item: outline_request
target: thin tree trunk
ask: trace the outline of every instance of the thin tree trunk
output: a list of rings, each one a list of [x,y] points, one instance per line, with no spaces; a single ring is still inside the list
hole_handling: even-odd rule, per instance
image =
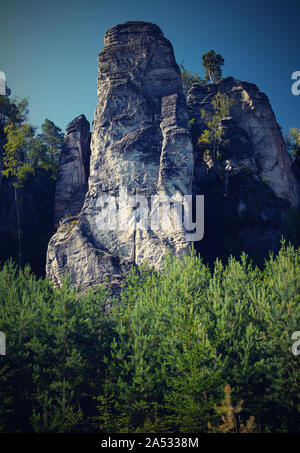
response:
[[[21,268],[22,263],[22,259],[21,240],[21,216],[20,207],[21,209],[20,203],[20,199],[18,196],[18,190],[16,186],[15,189],[15,201],[16,209],[17,219],[18,247],[18,263]]]
[[[136,263],[136,213],[134,213],[135,217],[134,218],[134,223],[133,240],[133,261],[135,265]],[[136,193],[137,195],[136,187],[135,189],[135,203],[136,201]]]

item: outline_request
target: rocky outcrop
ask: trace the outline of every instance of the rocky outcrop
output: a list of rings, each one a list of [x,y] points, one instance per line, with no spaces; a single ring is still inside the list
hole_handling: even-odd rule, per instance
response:
[[[230,254],[238,256],[245,250],[257,263],[262,263],[270,251],[278,251],[281,235],[291,239],[296,230],[294,219],[298,216],[299,194],[297,187],[298,164],[291,161],[267,96],[259,91],[255,85],[228,78],[216,84],[203,86],[193,85],[185,100],[179,69],[175,61],[172,47],[157,25],[143,22],[129,22],[111,28],[105,35],[104,48],[99,55],[98,100],[93,125],[89,171],[81,140],[85,135],[75,119],[68,128],[65,147],[61,157],[56,202],[56,219],[64,219],[49,243],[47,257],[47,273],[57,285],[61,284],[64,274],[68,273],[73,283],[83,289],[96,284],[106,284],[115,292],[132,266],[145,261],[159,269],[168,248],[178,255],[188,253],[189,245],[184,229],[173,231],[160,229],[136,230],[131,227],[121,229],[114,225],[113,210],[109,212],[108,221],[111,227],[103,228],[99,219],[108,206],[113,206],[112,199],[116,201],[116,206],[121,212],[120,191],[125,188],[129,197],[133,197],[132,210],[137,210],[141,195],[145,196],[150,207],[150,198],[155,194],[172,196],[174,200],[182,200],[183,194],[205,195],[205,231],[203,240],[194,244],[205,260],[212,263],[216,258],[227,259]],[[217,92],[224,93],[234,100],[230,117],[223,119],[220,125],[225,135],[220,156],[202,155],[196,141],[205,127],[200,110],[211,111],[213,98]],[[85,184],[89,172],[88,192]],[[188,119],[194,119],[191,130]],[[80,116],[79,123],[85,125]]]
[[[213,262],[217,257],[225,259],[231,254],[238,256],[245,250],[259,264],[268,256],[269,250],[277,251],[280,246],[280,239],[282,235],[289,239],[294,239],[290,234],[290,219],[294,214],[292,209],[298,205],[297,183],[292,171],[292,164],[280,131],[267,97],[257,89],[255,85],[228,78],[216,84],[204,86],[194,85],[188,93],[187,102],[190,119],[194,119],[192,127],[195,161],[193,193],[205,195],[205,235],[203,240],[196,244],[196,248],[207,261]],[[234,100],[230,117],[223,119],[221,125],[224,135],[221,155],[214,159],[201,153],[196,141],[205,127],[200,110],[212,111],[212,99],[217,92],[224,93]]]
[[[132,264],[139,264],[146,260],[158,268],[166,251],[169,247],[176,254],[188,253],[188,244],[183,230],[170,233],[162,230],[107,230],[99,228],[99,201],[103,195],[118,197],[121,186],[126,188],[129,196],[145,196],[149,203],[151,196],[158,194],[179,197],[191,193],[193,169],[193,153],[189,122],[179,69],[175,61],[172,46],[157,25],[143,22],[128,22],[111,28],[105,35],[105,46],[99,55],[98,102],[95,113],[91,143],[90,173],[88,190],[82,210],[78,217],[64,220],[48,245],[47,273],[58,285],[67,270],[74,284],[79,284],[84,288],[91,285],[108,281],[119,283]]]
[[[73,216],[79,213],[82,207],[87,189],[87,185],[89,173],[90,147],[90,125],[85,116],[81,115],[73,120],[67,127],[64,142],[59,160],[59,169],[57,178],[55,199],[54,222],[56,224],[63,218],[67,216]]]
[[[252,145],[252,149],[251,154],[248,154],[249,159],[244,163],[256,174],[268,182],[275,195],[288,201],[294,206],[299,206],[299,198],[297,190],[297,184],[292,169],[292,162],[286,148],[279,125],[277,123],[269,101],[266,95],[258,90],[254,84],[239,81],[229,76],[218,83],[205,86],[195,85],[191,88],[188,94],[187,101],[190,118],[195,118],[194,131],[201,129],[203,123],[201,117],[201,109],[208,110],[212,110],[211,101],[217,92],[224,93],[235,101],[231,109],[231,116],[237,126],[246,133]],[[240,162],[243,162],[243,156],[238,156]]]

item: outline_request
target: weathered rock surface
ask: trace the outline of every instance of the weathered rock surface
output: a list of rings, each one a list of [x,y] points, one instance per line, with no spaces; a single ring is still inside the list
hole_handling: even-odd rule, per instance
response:
[[[297,189],[297,184],[292,169],[292,162],[286,148],[281,132],[280,128],[276,121],[272,108],[266,95],[258,90],[256,85],[246,82],[242,82],[230,77],[229,77],[216,84],[204,86],[195,85],[190,89],[187,97],[187,101],[190,118],[195,118],[195,131],[202,126],[201,111],[201,107],[208,111],[212,108],[211,101],[217,92],[224,93],[235,101],[231,110],[231,115],[237,126],[241,128],[247,134],[252,145],[251,159],[245,163],[254,172],[268,182],[275,195],[288,201],[294,206],[299,206],[299,197]],[[243,161],[243,157],[239,156],[240,161]]]
[[[195,159],[193,193],[205,195],[205,232],[204,239],[196,244],[196,248],[205,259],[212,262],[218,257],[226,259],[231,253],[238,256],[245,250],[256,262],[262,262],[268,255],[269,250],[278,251],[281,235],[293,240],[290,234],[290,220],[293,207],[298,204],[297,183],[292,171],[292,164],[280,131],[267,97],[258,91],[255,85],[227,78],[217,84],[204,86],[193,86],[188,93],[187,101],[190,118],[195,118],[192,129]],[[221,126],[224,132],[222,153],[220,158],[216,159],[205,157],[197,146],[197,139],[205,127],[201,115],[201,109],[212,111],[211,101],[217,92],[225,93],[235,101],[231,111],[231,117],[223,119]]]
[[[59,169],[57,179],[55,199],[54,220],[55,224],[66,216],[73,216],[79,213],[82,207],[87,190],[87,186],[89,173],[90,147],[90,125],[83,114],[73,120],[66,128],[65,138],[59,160]]]
[[[143,231],[102,229],[99,224],[100,203],[102,195],[119,197],[121,187],[126,188],[129,196],[145,195],[147,199],[156,194],[166,194],[180,198],[184,194],[205,195],[205,228],[204,239],[195,244],[205,261],[212,262],[216,257],[227,259],[230,254],[238,256],[244,250],[258,263],[262,263],[270,250],[278,251],[281,235],[293,240],[296,235],[295,220],[298,215],[299,193],[297,184],[298,162],[292,163],[268,99],[255,85],[228,78],[216,84],[204,86],[192,86],[185,100],[179,69],[175,61],[172,47],[158,26],[143,22],[129,22],[111,28],[105,35],[105,46],[99,55],[98,100],[93,124],[88,189],[81,209],[82,198],[77,202],[77,188],[84,195],[88,171],[76,125],[67,130],[65,154],[61,157],[56,209],[57,218],[65,217],[49,244],[47,258],[47,273],[59,286],[64,275],[68,272],[73,283],[84,289],[94,284],[107,283],[113,290],[117,289],[131,266],[146,261],[158,269],[168,247],[177,255],[187,253],[189,245],[183,231]],[[221,125],[224,132],[224,144],[220,159],[204,157],[195,143],[205,127],[201,115],[201,109],[212,110],[211,100],[217,92],[225,93],[235,101],[230,117],[223,119]],[[191,130],[188,121],[195,120]]]
[[[158,268],[168,246],[177,254],[187,253],[189,245],[183,231],[170,233],[165,231],[125,230],[103,230],[98,226],[99,200],[102,195],[118,196],[121,187],[125,187],[130,195],[145,195],[148,201],[157,193],[180,197],[191,192],[193,169],[193,153],[189,122],[179,69],[175,61],[172,46],[157,25],[143,22],[128,22],[111,28],[105,35],[105,46],[99,55],[98,102],[95,113],[91,143],[91,152],[89,186],[81,213],[77,218],[65,220],[49,243],[47,263],[47,272],[59,285],[64,274],[68,271],[74,284],[80,284],[83,288],[93,284],[105,283],[106,279],[118,283],[132,264],[139,264],[146,260]]]

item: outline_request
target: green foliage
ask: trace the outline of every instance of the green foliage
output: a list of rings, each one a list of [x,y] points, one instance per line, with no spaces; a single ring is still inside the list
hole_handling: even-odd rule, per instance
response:
[[[102,288],[82,294],[64,281],[61,288],[53,288],[47,279],[36,280],[27,268],[21,272],[9,262],[0,272],[0,329],[7,335],[7,356],[0,359],[0,426],[3,431],[69,432],[190,432],[299,432],[299,357],[292,355],[292,333],[300,328],[300,250],[284,243],[277,257],[270,255],[263,269],[255,268],[244,253],[239,260],[230,257],[226,266],[217,260],[212,270],[193,252],[180,260],[169,255],[160,274],[146,265],[132,271],[118,301],[110,299]]]
[[[100,288],[80,296],[78,290],[71,289],[66,279],[60,289],[54,289],[47,279],[37,280],[27,267],[21,272],[11,263],[7,263],[0,272],[0,330],[5,332],[7,340],[7,355],[0,358],[0,368],[1,386],[0,390],[1,408],[0,414],[5,421],[5,430],[10,431],[61,432],[83,431],[87,430],[87,418],[94,409],[93,394],[100,392],[100,383],[104,373],[103,356],[108,353],[110,333],[110,319],[105,315],[106,293]]]
[[[145,269],[138,273],[134,271],[122,296],[121,303],[113,308],[117,334],[112,343],[112,361],[110,365],[110,395],[115,404],[110,416],[110,431],[126,431],[130,425],[132,431],[145,432],[150,420],[155,433],[161,429],[167,432],[197,432],[206,431],[208,422],[213,426],[219,421],[213,407],[221,401],[222,390],[226,382],[230,382],[234,393],[245,401],[244,417],[247,421],[245,425],[239,420],[240,432],[251,432],[255,429],[254,418],[260,430],[282,431],[299,429],[296,424],[299,401],[299,359],[291,355],[291,334],[299,324],[299,253],[290,246],[284,246],[277,258],[270,257],[263,272],[251,265],[244,254],[239,262],[231,257],[226,268],[218,260],[212,274],[197,256],[186,257],[181,261],[169,258],[161,274]],[[125,420],[120,429],[119,419]]]
[[[72,220],[72,221],[66,224],[66,230],[68,234],[70,234],[75,226],[77,225],[78,221],[79,220]]]
[[[201,114],[203,120],[207,127],[204,130],[199,138],[197,144],[201,151],[207,153],[213,158],[218,157],[220,160],[222,156],[222,149],[226,144],[224,138],[224,130],[221,126],[222,119],[229,116],[231,107],[233,105],[234,101],[225,94],[217,93],[214,97],[211,103],[213,108],[213,112],[207,112],[202,109]]]
[[[0,166],[1,172],[4,176],[13,180],[14,191],[17,222],[18,244],[18,262],[20,267],[22,264],[22,202],[22,189],[26,180],[30,175],[34,174],[37,167],[43,168],[50,173],[52,178],[56,178],[58,163],[58,159],[63,140],[63,136],[59,128],[52,122],[46,119],[42,127],[42,133],[35,137],[35,128],[26,122],[28,118],[29,111],[28,106],[28,99],[17,100],[11,101],[8,96],[0,96],[0,111],[1,115],[0,130],[0,136],[4,143],[4,150],[0,154],[1,159]]]
[[[7,142],[4,146],[4,152],[2,160],[5,168],[2,172],[3,175],[7,177],[12,176],[14,179],[14,186],[18,188],[22,188],[29,173],[34,173],[34,169],[28,159],[28,154],[33,138],[34,132],[33,127],[27,124],[15,125],[11,123],[3,129],[7,138]]]
[[[22,187],[29,173],[34,173],[35,168],[40,167],[50,172],[53,178],[56,178],[59,154],[63,143],[63,135],[58,127],[52,122],[46,119],[42,126],[42,133],[35,137],[34,135],[35,131],[31,125],[24,123],[19,125],[11,123],[4,128],[4,132],[6,135],[6,143],[4,146],[4,152],[2,160],[5,168],[2,172],[5,177],[14,176],[16,187]]]
[[[18,227],[18,262],[21,267],[22,264],[21,216],[22,199],[19,195],[19,189],[23,188],[25,182],[29,174],[34,174],[34,169],[28,158],[30,146],[33,140],[34,131],[33,127],[27,124],[21,124],[19,125],[11,123],[4,128],[4,132],[6,135],[6,143],[4,146],[4,152],[2,158],[3,167],[2,174],[7,177],[12,176],[15,195],[15,202]]]
[[[38,157],[38,164],[46,170],[51,172],[52,178],[56,179],[58,166],[58,161],[64,138],[64,136],[60,128],[55,125],[51,120],[45,119],[45,120],[41,127],[42,133],[38,135],[37,139],[40,144],[40,151]]]
[[[220,81],[222,77],[222,72],[221,68],[224,64],[224,60],[222,56],[220,54],[216,54],[215,51],[211,50],[210,51],[202,55],[202,62],[206,72],[205,80],[210,82],[212,83]]]
[[[17,98],[10,99],[9,96],[0,95],[0,108],[1,128],[0,132],[3,133],[3,128],[9,124],[13,124],[15,125],[20,124],[27,120],[29,111],[28,108],[28,97],[20,100]]]
[[[35,168],[40,167],[51,173],[52,179],[56,178],[59,156],[63,142],[63,135],[60,128],[47,118],[41,126],[42,132],[35,137],[35,128],[31,125],[27,123],[29,112],[29,105],[28,98],[20,99],[16,98],[10,99],[9,96],[0,96],[0,134],[3,138],[4,143],[4,152],[2,158],[4,169],[2,172],[5,176],[13,176],[15,180],[15,186],[22,187],[29,173],[34,173]]]
[[[183,86],[186,95],[188,91],[194,84],[199,85],[204,85],[205,81],[199,76],[197,72],[196,73],[192,73],[192,72],[184,68],[183,64],[184,63],[180,64],[180,69]]]
[[[300,156],[300,129],[294,127],[289,130],[288,134],[285,135],[285,140],[288,150],[290,153],[294,158]]]

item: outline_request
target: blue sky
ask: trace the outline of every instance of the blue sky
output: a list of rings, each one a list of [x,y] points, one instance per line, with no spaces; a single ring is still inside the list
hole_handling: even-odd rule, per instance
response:
[[[192,0],[186,1],[146,0],[50,0],[21,0],[0,0],[0,69],[6,73],[8,86],[12,89],[12,95],[30,98],[30,121],[37,126],[47,117],[63,129],[77,115],[84,113],[91,123],[97,101],[96,93],[97,55],[103,47],[103,39],[105,31],[116,24],[131,20],[142,20],[157,23],[173,45],[177,63],[184,61],[185,68],[204,76],[200,55],[211,49],[225,57],[224,76],[231,75],[239,79],[254,83],[268,95],[277,119],[284,131],[293,126],[300,127],[300,96],[293,96],[291,92],[291,73],[300,69],[299,31],[300,27],[300,0],[248,0]]]

